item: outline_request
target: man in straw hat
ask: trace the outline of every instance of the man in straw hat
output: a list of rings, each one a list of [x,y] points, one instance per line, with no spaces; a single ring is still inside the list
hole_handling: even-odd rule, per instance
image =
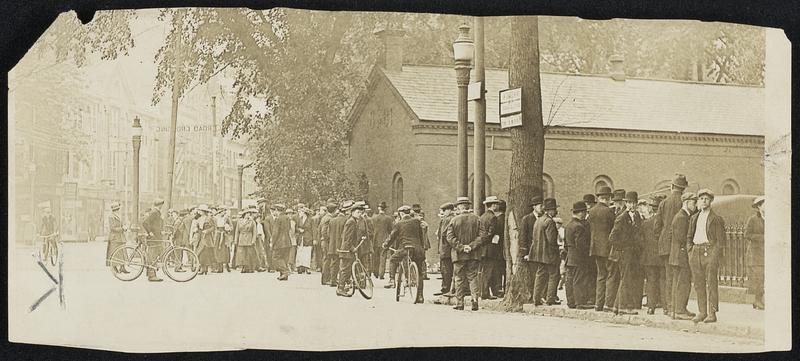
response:
[[[343,228],[342,241],[337,250],[340,260],[337,291],[336,292],[337,296],[348,296],[344,287],[351,281],[351,269],[355,260],[354,254],[358,253],[359,259],[367,259],[372,250],[372,237],[366,221],[365,212],[366,205],[365,202],[360,201],[354,203],[351,209],[351,215],[347,219]]]
[[[595,275],[596,273],[594,302],[596,311],[602,311],[606,310],[611,311],[612,304],[606,302],[606,291],[608,280],[608,270],[609,264],[608,259],[610,247],[609,239],[609,235],[613,227],[615,217],[614,212],[609,206],[612,194],[611,188],[603,185],[596,194],[598,203],[588,211],[588,218],[590,234],[590,255],[595,263]]]
[[[458,197],[455,203],[459,210],[459,214],[452,219],[446,229],[447,239],[452,249],[451,254],[454,266],[456,300],[457,304],[453,309],[464,310],[465,283],[469,283],[472,305],[471,309],[475,311],[479,309],[479,298],[481,293],[478,274],[480,266],[480,248],[483,243],[480,233],[479,217],[471,211],[471,201],[466,197]]]
[[[756,213],[748,219],[744,234],[744,238],[747,243],[745,258],[747,267],[748,283],[749,292],[755,295],[753,308],[760,310],[764,310],[765,306],[764,301],[764,231],[765,196],[758,196],[753,202],[752,207],[756,209]]]
[[[711,207],[715,194],[709,189],[700,189],[698,193],[698,213],[694,214],[690,220],[689,230],[687,234],[687,247],[689,251],[689,260],[699,311],[693,320],[695,322],[713,323],[717,321],[716,313],[719,309],[718,294],[718,271],[721,248],[726,240],[725,223],[724,219],[713,211]]]
[[[497,225],[496,214],[500,206],[500,200],[495,196],[489,196],[482,202],[485,206],[486,210],[479,218],[479,233],[482,238],[483,247],[480,272],[481,288],[481,298],[486,299],[496,299],[498,291],[497,285],[492,285],[493,290],[490,290],[490,281],[499,273],[502,266],[498,261],[503,259],[503,254],[500,236],[496,229],[504,225]]]
[[[660,203],[655,226],[657,232],[660,232],[659,239],[659,254],[665,267],[663,280],[660,294],[661,296],[660,304],[664,306],[664,315],[669,314],[669,310],[672,309],[670,302],[672,301],[671,288],[667,285],[671,284],[673,277],[672,272],[673,268],[669,264],[671,244],[670,233],[673,219],[680,209],[683,208],[683,201],[681,197],[688,185],[686,177],[677,173],[670,186],[670,194]]]

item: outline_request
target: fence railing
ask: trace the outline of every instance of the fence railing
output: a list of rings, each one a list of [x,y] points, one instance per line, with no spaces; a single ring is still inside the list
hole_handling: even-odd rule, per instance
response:
[[[747,278],[745,259],[746,242],[744,236],[745,225],[741,224],[734,224],[730,225],[726,225],[726,240],[721,249],[722,253],[720,258],[719,271],[719,285],[738,287],[745,287],[745,283]]]

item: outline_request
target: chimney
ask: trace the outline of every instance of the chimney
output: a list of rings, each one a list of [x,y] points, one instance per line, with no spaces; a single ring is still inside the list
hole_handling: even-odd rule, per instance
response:
[[[405,31],[401,30],[383,29],[375,32],[374,34],[381,39],[383,48],[378,60],[378,65],[385,70],[398,72],[402,71],[404,38]]]
[[[626,78],[624,63],[624,58],[620,55],[614,54],[610,56],[610,60],[611,68],[610,75],[612,79],[620,81],[624,81]]]

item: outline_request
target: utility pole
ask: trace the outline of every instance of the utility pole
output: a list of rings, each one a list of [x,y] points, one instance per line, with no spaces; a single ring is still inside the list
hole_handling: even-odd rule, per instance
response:
[[[167,175],[168,177],[168,187],[166,201],[167,209],[172,208],[172,198],[174,185],[175,181],[174,176],[175,163],[176,135],[178,108],[181,92],[181,85],[178,79],[182,77],[182,61],[181,57],[182,47],[182,31],[180,26],[175,41],[176,43],[173,49],[173,67],[171,105],[171,119],[169,135],[169,149],[168,162],[169,162]],[[175,14],[181,18],[181,22],[183,22],[183,10],[179,10]]]
[[[470,76],[471,62],[474,56],[474,45],[472,40],[469,36],[469,26],[465,24],[459,27],[459,36],[453,43],[457,88],[458,86],[458,124],[457,147],[457,196],[462,197],[468,196],[468,155],[467,142],[468,138],[467,134],[468,122],[468,88]]]
[[[218,191],[217,182],[217,165],[216,158],[218,149],[217,138],[216,106],[216,96],[212,96],[211,99],[212,123],[212,162],[211,167],[212,175],[211,179],[212,189],[212,202],[216,204],[217,202],[217,195]]]
[[[481,17],[474,17],[475,59],[475,82],[480,83],[480,92],[479,97],[475,102],[475,115],[473,139],[474,143],[474,171],[473,208],[476,214],[480,216],[484,210],[483,201],[485,197],[485,155],[486,151],[485,144],[486,115],[485,88],[484,36],[484,19]]]

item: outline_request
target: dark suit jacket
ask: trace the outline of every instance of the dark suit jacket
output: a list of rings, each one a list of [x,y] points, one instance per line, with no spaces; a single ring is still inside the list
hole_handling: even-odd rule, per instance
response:
[[[746,254],[746,266],[764,266],[764,220],[758,212],[748,219],[746,228],[744,233],[744,237],[747,242]]]
[[[352,258],[353,256],[350,252],[354,247],[358,246],[357,253],[361,256],[366,255],[372,252],[371,236],[368,228],[366,218],[356,219],[355,217],[349,216],[345,222],[342,237],[342,241],[337,250],[340,257],[347,258]],[[359,246],[360,243],[362,242],[362,236],[364,239],[363,243]]]
[[[669,266],[678,266],[684,268],[689,268],[686,234],[689,226],[689,221],[691,216],[685,210],[681,209],[676,214],[673,219],[668,230],[666,239],[670,240]]]
[[[470,212],[457,215],[450,221],[446,229],[446,234],[447,240],[451,247],[451,257],[454,262],[469,260],[479,260],[481,255],[479,253],[482,240],[480,236],[479,223],[479,217]],[[472,250],[468,253],[463,251],[465,245],[469,245]]]
[[[344,226],[348,218],[343,214],[339,213],[336,217],[331,218],[329,225],[329,233],[328,254],[336,254],[336,250],[339,249],[340,245],[342,241]]]
[[[558,233],[556,224],[550,216],[543,215],[535,223],[533,229],[533,242],[530,250],[528,254],[530,261],[548,264],[557,264],[561,262],[558,241]]]
[[[604,257],[608,257],[610,247],[608,238],[613,226],[615,218],[613,210],[603,203],[599,203],[591,208],[588,213],[588,219],[591,236],[591,241],[590,256]]]
[[[660,232],[659,239],[659,256],[667,256],[671,255],[671,244],[670,235],[672,222],[675,216],[680,210],[682,208],[681,191],[672,191],[672,193],[660,203],[658,212],[656,216],[657,220],[656,229]]]
[[[292,246],[289,231],[290,233],[290,220],[288,216],[281,214],[272,222],[270,232],[272,237],[273,247],[275,249],[286,248]]]
[[[451,251],[452,249],[450,245],[447,241],[446,234],[446,229],[450,221],[453,217],[452,215],[445,217],[441,218],[437,232],[437,239],[439,243],[439,251],[440,259],[451,259]]]
[[[506,260],[505,247],[505,229],[506,225],[505,218],[505,212],[495,216],[495,225],[494,229],[495,233],[499,237],[498,250],[498,256],[494,259],[502,260]]]
[[[708,216],[706,227],[706,233],[709,243],[712,247],[710,254],[713,257],[717,257],[720,253],[720,247],[726,240],[725,223],[723,218],[714,213],[713,209],[709,209],[710,214]],[[691,216],[687,237],[687,248],[690,252],[694,244],[693,243],[694,234],[697,226],[697,222],[700,212],[698,212]]]
[[[519,228],[518,239],[518,253],[521,257],[529,254],[533,241],[533,230],[535,223],[537,219],[535,213],[531,212],[523,217]]]
[[[493,211],[488,208],[479,219],[479,232],[483,245],[481,253],[484,258],[497,259],[499,255],[502,259],[500,244],[492,244],[492,239],[496,233],[496,218]]]
[[[644,266],[658,266],[663,267],[664,265],[659,254],[659,246],[658,242],[660,234],[655,229],[657,218],[658,217],[655,216],[643,221],[641,230],[642,236],[642,247],[639,260],[640,264]]]
[[[374,247],[380,247],[389,237],[393,226],[394,220],[391,216],[384,214],[378,213],[372,217],[372,221],[374,229]]]
[[[585,221],[579,220],[573,217],[564,227],[565,249],[567,251],[566,266],[586,267],[592,264],[589,253],[591,244],[589,231]]]
[[[295,228],[295,235],[297,242],[297,246],[312,246],[313,242],[311,230],[312,230],[311,222],[311,218],[306,216],[304,220],[302,215],[297,215],[295,218],[296,225]]]
[[[142,226],[146,231],[154,234],[153,238],[158,240],[162,239],[162,227],[163,221],[161,217],[161,213],[159,209],[153,206],[147,213],[144,218],[142,222]]]
[[[638,250],[641,245],[641,229],[642,219],[638,212],[634,212],[633,220],[630,216],[628,211],[624,211],[616,217],[611,233],[609,235],[609,241],[611,244],[608,260],[626,263],[637,261]]]

